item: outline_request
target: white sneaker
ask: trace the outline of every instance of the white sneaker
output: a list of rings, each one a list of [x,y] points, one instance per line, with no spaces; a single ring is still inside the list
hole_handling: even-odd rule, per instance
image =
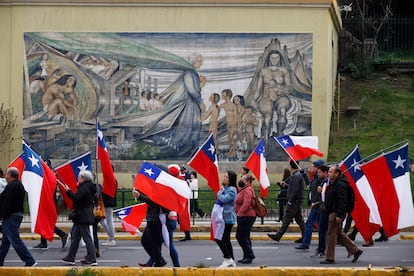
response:
[[[114,240],[109,240],[103,243],[102,244],[102,245],[107,246],[115,246],[116,245],[116,241]]]
[[[228,258],[225,258],[222,263],[219,267],[236,267],[236,265],[233,259],[232,258],[226,259]]]

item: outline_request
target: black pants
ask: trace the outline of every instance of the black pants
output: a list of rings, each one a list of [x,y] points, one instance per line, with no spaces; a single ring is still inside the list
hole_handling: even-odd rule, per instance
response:
[[[229,259],[227,258],[232,258],[234,261],[233,249],[231,243],[230,236],[232,228],[234,224],[225,224],[225,227],[223,235],[222,240],[215,240],[216,242],[223,254],[223,257]]]
[[[54,228],[54,233],[56,234],[62,239],[66,234],[65,232],[56,226]],[[41,235],[41,244],[43,245],[47,245],[47,240],[43,237]]]
[[[252,227],[256,219],[256,217],[251,217],[246,216],[242,217],[237,217],[237,225],[236,238],[243,252],[243,259],[247,258],[250,259],[254,259],[255,257],[254,253],[252,249],[252,244],[250,236]]]
[[[154,266],[159,267],[163,266],[163,259],[161,255],[162,235],[161,231],[162,231],[161,225],[161,221],[148,221],[143,233],[141,240],[141,244],[147,253],[154,261]]]

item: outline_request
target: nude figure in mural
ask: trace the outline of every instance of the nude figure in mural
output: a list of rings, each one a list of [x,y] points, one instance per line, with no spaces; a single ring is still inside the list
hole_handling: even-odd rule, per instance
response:
[[[52,120],[55,115],[61,114],[67,118],[65,119],[72,119],[77,116],[78,112],[78,100],[74,92],[74,89],[76,85],[76,80],[74,76],[68,75],[64,75],[53,84],[48,87],[44,93],[42,99],[43,110],[47,113],[48,118]]]
[[[237,115],[237,108],[235,104],[231,101],[232,96],[232,92],[230,89],[226,89],[222,91],[221,95],[224,101],[224,103],[220,106],[225,112],[226,121],[227,125],[227,132],[229,143],[229,147],[230,145],[228,156],[230,159],[236,157],[236,140],[234,136],[235,136],[237,129],[238,126],[236,125],[237,121],[236,117]]]
[[[285,67],[283,62],[281,53],[276,50],[272,50],[269,54],[265,63],[265,67],[260,70],[257,90],[254,95],[252,106],[260,108],[260,102],[264,95],[267,89],[267,97],[274,99],[274,108],[277,113],[277,134],[280,135],[282,134],[287,122],[286,113],[290,105],[290,101],[288,96],[291,86],[291,82],[289,72]],[[264,135],[271,135],[270,130]],[[264,113],[262,116],[265,117]]]
[[[217,149],[218,147],[217,137],[218,127],[218,119],[220,112],[220,106],[219,108],[218,103],[220,100],[220,95],[217,93],[212,93],[209,98],[210,104],[209,108],[207,110],[203,115],[202,120],[203,121],[209,118],[210,118],[209,123],[209,131],[212,132],[216,147]]]
[[[242,127],[242,133],[243,137],[246,137],[247,141],[247,152],[251,152],[252,151],[254,146],[255,146],[255,135],[254,128],[256,127],[257,123],[257,119],[254,114],[254,110],[253,106],[249,105],[245,107],[245,111],[244,114],[242,118],[242,124],[241,129]]]
[[[237,129],[235,135],[236,133],[237,140],[240,144],[240,146],[243,146],[243,140],[241,127],[242,119],[245,109],[245,100],[243,96],[241,95],[235,95],[233,98],[233,102],[236,106],[237,113],[236,118],[236,123]]]

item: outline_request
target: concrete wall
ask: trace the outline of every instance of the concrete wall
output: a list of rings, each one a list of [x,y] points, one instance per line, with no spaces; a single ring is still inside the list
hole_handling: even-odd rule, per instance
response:
[[[184,1],[172,3],[171,1],[139,1],[134,1],[78,1],[67,3],[63,1],[0,1],[0,33],[2,42],[0,46],[0,79],[1,83],[0,100],[7,107],[14,107],[20,123],[9,153],[1,156],[0,163],[3,167],[21,152],[23,89],[23,32],[38,32],[45,31],[62,32],[81,31],[88,32],[116,31],[133,32],[233,32],[260,33],[264,32],[313,33],[313,98],[312,135],[319,136],[319,149],[327,154],[328,148],[333,93],[335,88],[336,70],[338,51],[338,34],[341,22],[336,7],[336,0],[304,1],[222,1],[218,4],[210,4],[210,1]]]

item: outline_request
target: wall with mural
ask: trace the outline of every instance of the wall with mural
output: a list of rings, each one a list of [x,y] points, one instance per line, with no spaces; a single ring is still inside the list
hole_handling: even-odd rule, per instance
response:
[[[259,138],[265,137],[268,160],[286,160],[272,137],[286,134],[295,135],[312,135],[312,87],[313,35],[309,33],[212,33],[88,32],[25,32],[24,37],[23,136],[48,158],[65,158],[94,148],[96,117],[101,121],[111,159],[188,159],[211,131],[214,135],[221,161],[245,160],[254,148]]]

